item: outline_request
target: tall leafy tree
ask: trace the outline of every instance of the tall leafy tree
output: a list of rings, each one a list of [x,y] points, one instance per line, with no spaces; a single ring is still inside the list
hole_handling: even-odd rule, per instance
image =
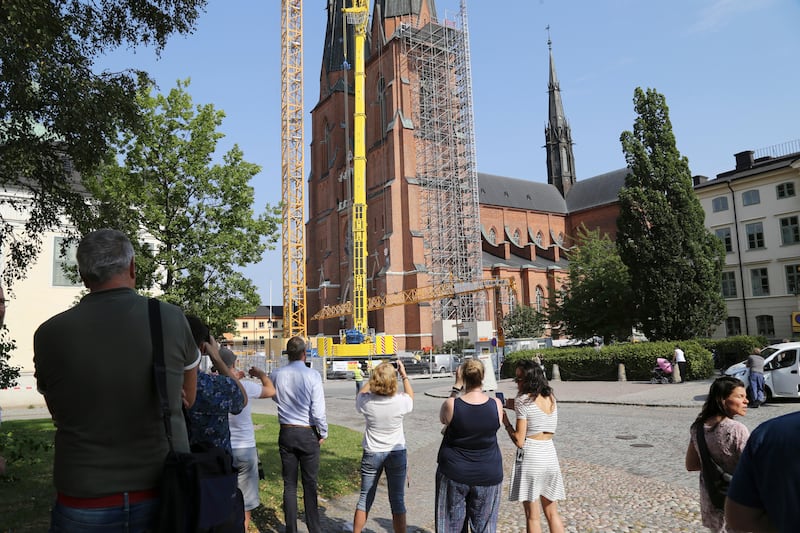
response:
[[[122,136],[118,146],[119,159],[111,156],[96,174],[84,177],[84,183],[95,199],[95,218],[87,220],[81,230],[107,225],[124,230],[131,236],[140,236],[137,246],[138,284],[145,289],[155,286],[165,298],[207,321],[216,334],[233,330],[234,318],[254,311],[260,301],[254,284],[239,271],[240,267],[259,261],[264,250],[278,241],[279,211],[267,205],[263,213],[253,213],[254,193],[250,181],[260,170],[259,166],[246,162],[240,149],[235,145],[216,163],[214,157],[218,141],[224,136],[217,131],[225,114],[209,104],[194,106],[187,89],[187,82],[180,82],[166,95],[143,92],[139,96],[143,126],[135,132]]]
[[[706,334],[724,318],[725,309],[720,290],[724,253],[720,241],[704,227],[704,212],[694,192],[687,158],[678,151],[664,96],[652,89],[636,88],[634,95],[634,105],[637,116],[633,130],[623,132],[620,139],[630,172],[620,195],[617,243],[621,258],[629,270],[638,320],[649,339],[685,339]]]
[[[44,232],[63,224],[63,216],[85,218],[86,203],[76,176],[97,166],[120,129],[135,127],[138,121],[136,97],[137,88],[148,85],[146,72],[132,71],[94,73],[94,62],[99,55],[121,46],[147,45],[159,52],[171,35],[191,32],[207,0],[103,0],[1,0],[0,5],[0,188],[14,193],[0,195],[0,206],[16,220],[21,212],[26,218],[23,228],[0,213],[0,247],[4,252],[3,284],[12,295],[14,282],[22,278],[39,253]],[[16,379],[4,356],[0,358],[0,375],[9,380]],[[4,344],[0,352],[5,356],[12,345]]]
[[[526,306],[521,304],[514,307],[514,309],[505,316],[503,320],[504,334],[505,338],[526,338],[539,337],[544,333],[545,316],[532,307]]]
[[[581,226],[576,237],[576,246],[568,253],[569,263],[568,275],[557,298],[549,304],[549,319],[551,324],[560,324],[563,332],[569,336],[586,339],[597,335],[603,337],[607,343],[613,339],[624,339],[631,335],[632,328],[635,324],[633,299],[628,271],[621,259],[614,243],[607,234]]]

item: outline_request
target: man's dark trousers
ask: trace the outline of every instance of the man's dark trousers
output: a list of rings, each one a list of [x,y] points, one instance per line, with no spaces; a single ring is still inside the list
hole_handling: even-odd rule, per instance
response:
[[[297,497],[298,467],[300,467],[302,478],[306,523],[309,533],[322,533],[318,506],[317,487],[317,481],[320,459],[320,448],[319,439],[313,429],[309,427],[294,427],[282,426],[279,435],[279,448],[282,465],[282,474],[284,486],[283,503],[285,518],[285,533],[297,533]]]

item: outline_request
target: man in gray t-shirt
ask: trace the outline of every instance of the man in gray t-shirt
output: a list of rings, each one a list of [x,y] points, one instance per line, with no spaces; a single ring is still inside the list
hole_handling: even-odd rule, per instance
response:
[[[755,347],[752,353],[748,358],[745,365],[750,369],[748,384],[748,391],[749,407],[754,408],[758,408],[760,404],[764,402],[765,398],[764,387],[764,358],[760,356],[761,350]]]

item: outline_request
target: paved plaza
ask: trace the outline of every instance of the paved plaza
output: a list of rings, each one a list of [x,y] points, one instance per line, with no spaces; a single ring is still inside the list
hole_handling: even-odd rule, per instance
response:
[[[707,532],[700,522],[697,473],[687,473],[684,468],[684,456],[688,441],[688,428],[700,409],[712,380],[658,386],[642,382],[552,382],[559,404],[559,427],[554,441],[559,455],[568,498],[558,504],[568,532]],[[434,521],[434,481],[437,452],[441,438],[438,411],[452,384],[452,377],[440,378],[419,378],[412,381],[416,392],[414,412],[406,417],[405,426],[409,457],[409,477],[406,495],[409,532],[432,532]],[[325,384],[329,422],[363,432],[364,419],[354,411],[352,382],[339,380]],[[328,501],[320,501],[325,532],[348,531],[358,494],[351,494]],[[0,392],[4,419],[48,416],[40,397],[33,391],[12,406],[9,401],[9,391]],[[391,531],[391,517],[385,483],[381,483],[365,531],[372,533]],[[502,501],[498,530],[502,533],[525,532],[525,522],[521,503]],[[740,419],[752,430],[762,421],[798,409],[798,401],[782,401],[768,404]],[[498,434],[504,458],[507,485],[515,449],[503,431]],[[253,402],[253,412],[275,414],[274,402],[268,400]],[[501,380],[496,388],[512,398],[516,389],[512,380]],[[283,526],[262,531],[283,532]]]

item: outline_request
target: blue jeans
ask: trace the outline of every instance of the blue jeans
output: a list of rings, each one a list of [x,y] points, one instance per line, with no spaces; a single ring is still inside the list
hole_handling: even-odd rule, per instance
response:
[[[406,514],[406,508],[404,502],[404,491],[407,472],[407,454],[406,449],[384,452],[370,452],[365,450],[362,455],[361,468],[361,488],[360,495],[357,505],[357,509],[368,513],[374,501],[377,487],[382,470],[386,470],[386,475],[390,505],[392,514]]]
[[[131,505],[127,503],[120,507],[87,509],[68,507],[55,501],[51,514],[51,522],[49,532],[55,533],[105,532],[114,533],[131,533],[153,531],[158,508],[159,500],[155,499]]]
[[[437,533],[466,533],[470,531],[474,533],[496,533],[502,491],[502,482],[496,485],[481,486],[477,485],[468,485],[451,480],[437,469],[436,476],[435,507],[435,524]]]
[[[762,373],[755,372],[751,371],[749,375],[749,384],[751,397],[752,397],[751,401],[763,402],[765,401],[764,384],[764,377]]]

